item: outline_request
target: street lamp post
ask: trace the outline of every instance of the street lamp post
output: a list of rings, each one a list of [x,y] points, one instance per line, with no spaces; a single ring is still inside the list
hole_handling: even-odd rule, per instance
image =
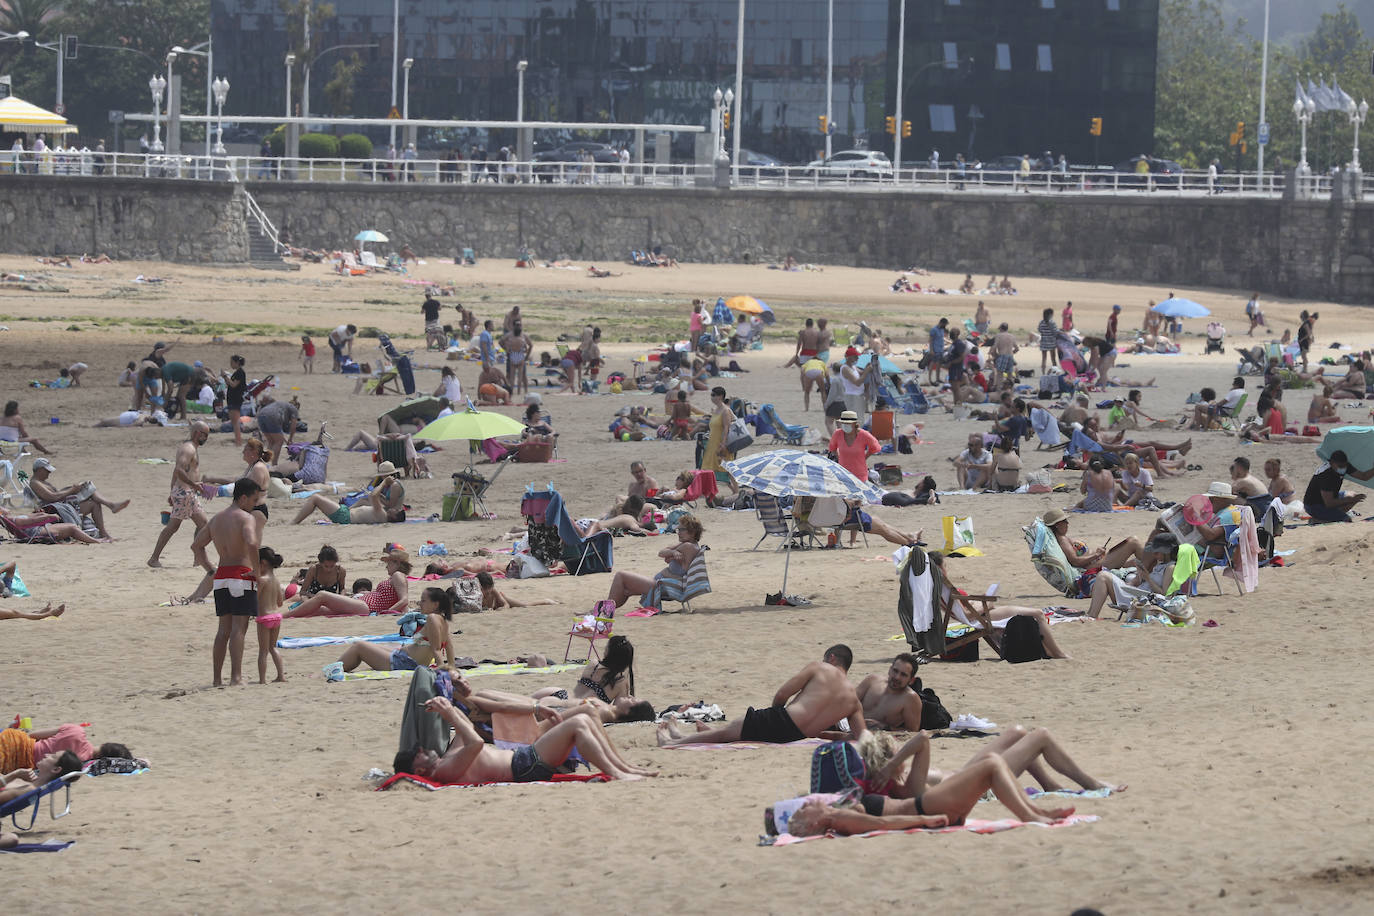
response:
[[[154,104],[154,136],[153,141],[149,148],[151,152],[157,153],[162,152],[163,146],[160,137],[160,113],[162,94],[167,84],[165,79],[158,73],[149,79],[148,85]]]
[[[218,113],[216,142],[213,151],[214,155],[223,156],[227,153],[222,141],[223,129],[223,108],[230,86],[228,79],[216,78],[212,84],[212,90]],[[208,121],[207,123],[207,135],[208,133]]]
[[[832,142],[831,127],[833,116],[833,74],[834,52],[833,36],[834,28],[834,0],[828,0],[827,59],[826,108],[826,129],[824,139],[824,155],[827,160],[832,156]]]
[[[724,153],[724,138],[722,128],[722,106],[723,94],[718,86],[713,92],[713,109],[711,127],[713,139],[713,158],[718,158]]]
[[[1357,107],[1352,99],[1347,108],[1347,114],[1354,128],[1354,140],[1353,153],[1350,168],[1356,173],[1360,172],[1359,128],[1366,120],[1369,109],[1367,102],[1362,100]]]
[[[733,92],[727,94],[726,108],[730,109],[736,99],[742,107],[743,101],[742,94],[743,54],[746,0],[739,0],[737,18],[737,38],[735,83]],[[732,146],[731,153],[733,169],[737,170],[739,163],[741,129],[739,111],[732,109]]]
[[[517,62],[518,81],[517,122],[523,122],[524,118],[524,82],[525,76],[528,66],[528,61],[522,59]]]
[[[905,38],[906,0],[901,0],[899,18],[897,76],[895,101],[894,134],[894,179],[899,182],[901,166],[902,132],[903,114],[902,108],[903,96],[904,56]]]
[[[404,83],[403,106],[402,114],[404,119],[409,119],[409,83],[411,70],[415,59],[407,57],[403,62],[404,76]]]
[[[1297,167],[1298,177],[1306,176],[1310,171],[1307,159],[1306,131],[1315,111],[1315,104],[1311,97],[1294,101],[1293,111],[1300,125],[1301,131],[1300,161]]]
[[[213,74],[213,36],[208,40],[188,49],[178,45],[173,47],[172,51],[178,54],[187,54],[205,57],[207,61],[206,66],[207,92],[206,99],[206,153],[207,159],[211,154],[210,123],[213,88],[212,80]]]
[[[391,96],[391,108],[395,109],[397,101],[397,91],[398,75],[397,70],[399,62],[399,0],[393,0],[393,44],[392,67]],[[390,144],[394,147],[396,140],[396,129],[394,125],[390,129]]]
[[[292,116],[291,103],[291,95],[292,69],[296,61],[296,55],[293,53],[286,53],[284,62],[286,73],[285,117],[289,118]]]

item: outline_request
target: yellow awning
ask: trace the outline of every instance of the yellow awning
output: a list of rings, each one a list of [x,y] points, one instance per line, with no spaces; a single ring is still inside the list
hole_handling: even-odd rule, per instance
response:
[[[6,131],[28,133],[73,133],[78,131],[77,127],[70,125],[64,117],[27,102],[17,97],[11,96],[0,101],[0,128]]]

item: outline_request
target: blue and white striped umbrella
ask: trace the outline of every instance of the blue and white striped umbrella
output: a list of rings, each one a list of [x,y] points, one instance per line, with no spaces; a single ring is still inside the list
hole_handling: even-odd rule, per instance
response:
[[[738,484],[777,496],[836,496],[880,505],[884,493],[882,489],[866,481],[861,481],[839,464],[822,456],[796,450],[783,449],[749,455],[722,465]]]

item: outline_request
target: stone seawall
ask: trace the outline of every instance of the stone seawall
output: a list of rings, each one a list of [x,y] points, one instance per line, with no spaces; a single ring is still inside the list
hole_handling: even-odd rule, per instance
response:
[[[117,179],[71,176],[0,175],[0,252],[38,255],[107,253],[117,260],[138,259],[190,262],[241,263],[248,260],[248,241],[242,201],[233,184],[152,179]]]
[[[565,257],[602,264],[623,263],[631,250],[659,246],[683,262],[777,262],[790,253],[800,261],[894,269],[910,265],[983,276],[998,273],[1201,286],[1355,303],[1374,302],[1374,203],[1181,196],[1164,191],[1134,195],[895,194],[868,192],[613,188],[589,186],[421,184],[282,184],[253,182],[247,187],[292,244],[323,248],[342,248],[361,228],[376,228],[429,258],[448,258],[471,246],[479,257],[514,259],[523,245],[543,258]],[[30,254],[106,252],[117,258],[152,258],[190,262],[242,263],[248,259],[248,233],[237,184],[161,180],[118,180],[61,176],[0,176],[0,251]]]

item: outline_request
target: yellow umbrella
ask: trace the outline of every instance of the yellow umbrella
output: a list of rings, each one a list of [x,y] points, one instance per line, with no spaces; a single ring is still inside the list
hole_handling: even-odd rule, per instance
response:
[[[0,129],[7,131],[31,134],[36,133],[74,133],[78,131],[77,127],[69,124],[64,117],[27,102],[17,97],[11,96],[0,101]]]
[[[725,300],[726,306],[733,311],[749,314],[762,314],[770,309],[754,297],[745,295],[731,297]]]

